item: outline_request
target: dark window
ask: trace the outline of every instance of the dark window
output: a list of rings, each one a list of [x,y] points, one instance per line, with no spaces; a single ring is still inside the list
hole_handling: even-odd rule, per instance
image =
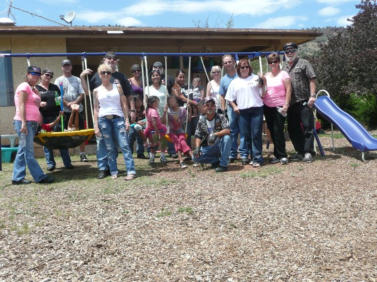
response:
[[[1,54],[4,53],[10,53],[10,51],[0,51],[0,106],[13,106],[14,104],[14,91],[13,86],[12,65],[12,61],[10,57],[2,57]]]

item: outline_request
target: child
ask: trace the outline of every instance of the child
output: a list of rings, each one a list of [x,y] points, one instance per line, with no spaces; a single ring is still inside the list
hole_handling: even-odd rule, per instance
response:
[[[165,155],[165,147],[164,136],[166,133],[166,126],[161,123],[160,117],[158,112],[159,100],[158,96],[152,96],[148,98],[147,105],[146,113],[147,121],[147,126],[144,131],[144,135],[148,138],[150,144],[149,163],[152,164],[154,163],[155,153],[159,146],[160,146],[161,153],[160,160],[162,164],[166,164],[167,162]]]
[[[145,141],[144,131],[146,124],[146,122],[144,108],[142,101],[139,96],[135,96],[131,98],[133,98],[135,102],[136,118],[135,122],[131,124],[131,127],[129,133],[129,138],[131,151],[133,152],[133,149],[135,140],[137,141],[137,145],[136,150],[137,154],[137,158],[145,159],[144,152],[144,148],[143,144]]]
[[[67,130],[70,131],[74,131],[79,129],[79,106],[78,104],[74,104],[71,106],[72,110],[68,123]]]
[[[175,96],[169,96],[167,102],[165,109],[163,120],[166,121],[166,111],[168,115],[169,134],[168,134],[171,141],[174,145],[176,152],[177,152],[180,166],[182,169],[187,168],[183,160],[182,153],[192,156],[191,148],[187,145],[186,138],[184,131],[181,126],[185,123],[187,113],[185,107],[179,107],[178,102]]]
[[[64,111],[60,111],[59,115],[57,117],[53,122],[49,123],[43,123],[41,126],[41,132],[49,132],[53,131],[53,129],[56,124],[60,122],[62,116],[63,118],[64,116]],[[46,102],[41,102],[40,105],[41,107],[45,107],[46,106]]]

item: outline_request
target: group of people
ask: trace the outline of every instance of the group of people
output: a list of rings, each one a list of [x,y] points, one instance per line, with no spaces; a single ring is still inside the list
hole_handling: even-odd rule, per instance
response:
[[[209,163],[219,172],[227,171],[229,162],[234,162],[239,156],[243,165],[249,164],[257,168],[265,163],[262,153],[262,128],[264,116],[274,145],[274,156],[269,162],[274,163],[288,164],[288,158],[285,146],[284,124],[287,118],[289,135],[297,153],[289,159],[311,162],[313,158],[313,130],[314,120],[312,109],[315,99],[315,74],[309,62],[297,56],[297,45],[291,42],[284,45],[286,63],[282,70],[279,53],[271,53],[267,58],[270,70],[267,74],[254,74],[248,59],[240,59],[237,63],[232,55],[223,55],[222,60],[225,75],[221,77],[221,67],[216,65],[211,68],[211,79],[205,87],[200,86],[200,77],[194,77],[191,88],[186,87],[184,70],[178,70],[174,78],[170,77],[164,78],[164,68],[161,62],[154,62],[149,76],[151,84],[144,87],[141,77],[141,66],[135,63],[131,68],[132,75],[129,79],[118,71],[118,59],[115,53],[107,52],[96,72],[90,69],[83,70],[79,78],[72,75],[72,63],[66,59],[62,62],[63,75],[51,83],[53,72],[48,69],[42,70],[35,66],[28,67],[26,81],[20,84],[15,93],[16,114],[14,120],[14,127],[19,137],[19,147],[14,164],[12,184],[26,184],[31,182],[24,177],[27,165],[36,183],[49,183],[54,180],[44,173],[34,158],[33,139],[41,125],[43,130],[61,130],[59,121],[63,116],[66,130],[81,129],[85,127],[82,111],[82,102],[89,93],[87,78],[91,75],[89,87],[93,95],[94,107],[93,125],[96,137],[97,149],[98,179],[104,178],[109,175],[113,178],[118,178],[117,158],[119,148],[123,156],[127,172],[126,180],[131,180],[137,175],[132,154],[136,140],[136,158],[147,158],[144,154],[146,148],[150,164],[154,165],[156,152],[160,150],[160,163],[166,164],[166,154],[178,158],[180,168],[187,168],[187,160],[192,160],[195,165]],[[53,170],[56,165],[51,148],[44,148],[48,170]],[[65,168],[73,169],[68,151],[62,148],[60,152]],[[82,161],[87,161],[83,145],[79,156]],[[64,92],[62,101],[59,100],[61,88]],[[64,104],[64,110],[60,111],[60,103]]]

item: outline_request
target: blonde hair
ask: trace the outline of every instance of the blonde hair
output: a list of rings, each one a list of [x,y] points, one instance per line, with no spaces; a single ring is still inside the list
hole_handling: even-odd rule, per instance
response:
[[[103,71],[108,71],[112,72],[112,70],[111,66],[110,66],[106,64],[100,64],[98,67],[97,72],[99,73]]]
[[[212,79],[213,77],[213,72],[218,71],[221,73],[221,67],[217,65],[213,65],[215,66],[212,66],[210,75],[211,77]]]

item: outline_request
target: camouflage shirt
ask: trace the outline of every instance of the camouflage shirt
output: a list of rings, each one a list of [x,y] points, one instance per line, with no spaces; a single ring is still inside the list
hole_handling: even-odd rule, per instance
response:
[[[309,85],[310,80],[316,78],[316,76],[312,66],[308,61],[304,59],[298,58],[291,66],[287,63],[283,68],[290,76],[292,85],[292,89],[291,104],[294,104],[301,101],[307,101],[310,96],[310,83]]]
[[[204,146],[208,146],[207,139],[210,133],[214,132],[212,133],[218,132],[224,129],[229,129],[229,125],[227,120],[224,115],[220,114],[215,114],[214,121],[214,128],[210,129],[208,125],[209,121],[207,123],[207,119],[205,115],[200,115],[200,116],[195,133],[195,137],[201,139],[202,141],[202,145]]]

